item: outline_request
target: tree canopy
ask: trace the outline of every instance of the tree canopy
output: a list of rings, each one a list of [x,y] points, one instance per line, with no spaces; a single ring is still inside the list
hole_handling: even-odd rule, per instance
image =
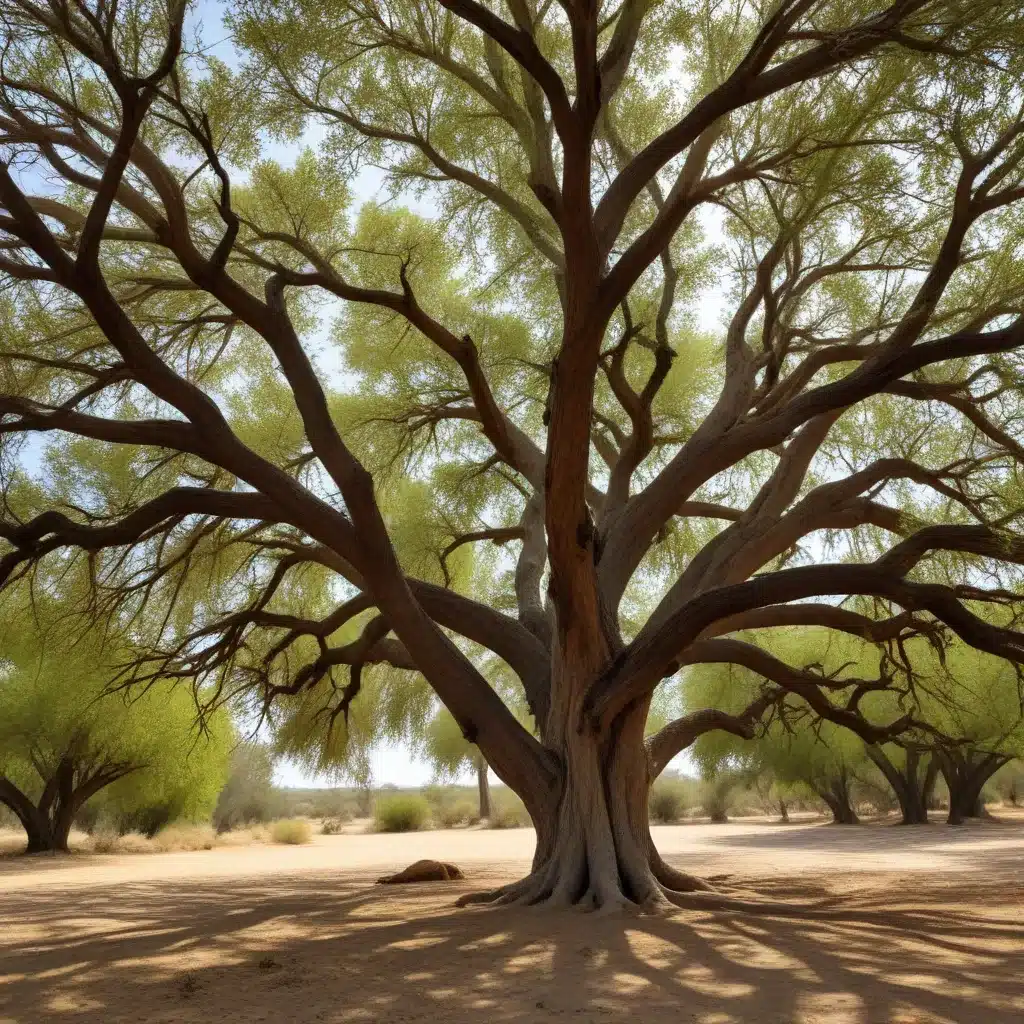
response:
[[[57,559],[87,561],[99,606],[134,623],[147,648],[134,679],[191,679],[211,703],[234,700],[344,730],[374,664],[430,706],[433,692],[529,809],[539,832],[534,874],[496,897],[604,906],[686,900],[651,845],[644,804],[657,763],[709,728],[748,729],[774,696],[734,716],[712,706],[644,742],[647,709],[659,683],[687,664],[740,664],[874,742],[901,732],[908,716],[869,720],[864,696],[909,685],[904,644],[914,636],[961,641],[1014,663],[1024,658],[1019,613],[1021,412],[1024,9],[1008,0],[559,0],[238,0],[229,7],[236,66],[208,55],[181,0],[0,0],[0,186],[4,344],[0,359],[0,436],[5,444],[0,582]],[[842,685],[732,633],[814,625],[888,645],[878,673]],[[527,729],[489,679],[499,659],[534,717]],[[376,173],[379,201],[359,202],[357,182]]]
[[[0,798],[25,826],[30,850],[67,848],[68,831],[85,804],[99,802],[110,817],[123,821],[137,820],[153,830],[173,819],[198,820],[209,816],[225,779],[228,754],[233,738],[231,724],[223,710],[208,717],[204,733],[196,732],[196,709],[191,691],[162,682],[139,692],[109,692],[125,650],[97,629],[83,634],[73,624],[67,604],[42,595],[27,605],[24,594],[13,590],[0,604]]]

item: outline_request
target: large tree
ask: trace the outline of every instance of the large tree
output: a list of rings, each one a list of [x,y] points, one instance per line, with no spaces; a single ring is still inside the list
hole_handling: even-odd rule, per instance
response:
[[[229,20],[242,64],[233,72],[192,42],[182,0],[0,0],[1,270],[6,282],[0,398],[5,480],[0,579],[84,552],[101,599],[145,620],[152,653],[137,675],[197,679],[220,699],[318,696],[320,718],[341,728],[372,663],[422,676],[498,773],[525,801],[539,833],[533,874],[490,898],[604,906],[682,901],[689,880],[661,864],[647,831],[646,787],[673,754],[706,728],[748,729],[771,697],[735,716],[707,707],[643,741],[653,690],[685,664],[739,663],[875,742],[901,731],[907,720],[869,721],[860,711],[865,692],[898,684],[901,640],[947,627],[974,646],[1013,661],[1024,656],[1013,589],[1024,548],[1018,533],[1021,310],[1022,8],[1005,0],[620,0],[238,0]],[[877,678],[833,680],[727,633],[803,622],[891,644]],[[537,729],[524,728],[480,670],[485,651],[504,660],[522,687]],[[43,474],[27,481],[12,472],[19,439],[38,431],[52,437]],[[351,181],[376,166],[395,202],[352,209]],[[277,154],[301,137],[313,148],[283,163],[257,159],[258,143],[276,134]]]

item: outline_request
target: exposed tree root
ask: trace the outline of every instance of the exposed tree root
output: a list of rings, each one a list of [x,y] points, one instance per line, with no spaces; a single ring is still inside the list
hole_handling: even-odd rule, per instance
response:
[[[464,894],[455,902],[458,907],[478,905],[531,907],[539,909],[568,909],[602,916],[615,914],[652,915],[673,912],[677,909],[732,912],[753,915],[806,919],[849,920],[871,920],[875,915],[862,910],[844,909],[829,901],[810,905],[735,895],[715,891],[709,888],[678,890],[658,882],[656,888],[638,900],[632,899],[619,888],[608,893],[607,886],[591,885],[574,898],[567,896],[568,888],[552,886],[550,865],[518,881],[495,889]],[[679,872],[685,881],[693,877]]]
[[[674,891],[683,893],[700,891],[713,892],[717,891],[710,881],[679,870],[668,864],[655,852],[651,860],[651,869],[655,878],[660,885]]]

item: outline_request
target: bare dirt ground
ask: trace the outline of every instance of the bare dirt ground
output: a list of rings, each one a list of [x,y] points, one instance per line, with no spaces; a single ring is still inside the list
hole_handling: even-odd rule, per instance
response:
[[[516,878],[528,868],[533,832],[450,831],[405,835],[321,836],[306,847],[252,846],[180,854],[0,858],[0,1024],[58,1022],[485,1022],[611,1021],[788,1024],[907,1024],[911,1022],[1024,1022],[1024,816],[1014,821],[965,828],[739,824],[656,828],[656,840],[669,861],[690,871],[731,875],[726,884],[769,897],[826,908],[814,918],[680,911],[668,916],[627,918],[531,910],[453,908],[457,894]],[[377,888],[374,878],[422,856],[454,861],[466,869],[467,882]]]

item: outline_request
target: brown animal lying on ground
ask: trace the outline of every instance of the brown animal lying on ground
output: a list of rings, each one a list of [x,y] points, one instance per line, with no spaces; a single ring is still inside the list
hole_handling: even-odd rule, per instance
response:
[[[382,877],[378,879],[378,884],[394,884],[419,882],[460,880],[465,878],[463,872],[455,865],[434,860],[424,859],[416,862],[396,874]]]

